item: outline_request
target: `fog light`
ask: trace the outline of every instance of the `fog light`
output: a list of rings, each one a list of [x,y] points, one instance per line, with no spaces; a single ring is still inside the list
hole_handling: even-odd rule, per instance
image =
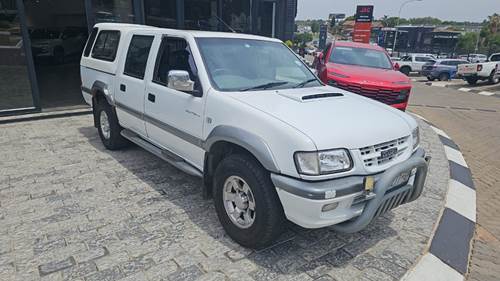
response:
[[[338,202],[333,202],[335,203],[330,203],[323,206],[322,208],[322,212],[326,212],[331,211],[337,208],[338,206]]]

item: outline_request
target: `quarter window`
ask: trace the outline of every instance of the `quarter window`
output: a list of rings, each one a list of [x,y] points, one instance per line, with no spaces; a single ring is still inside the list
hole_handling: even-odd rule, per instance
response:
[[[119,41],[120,37],[120,31],[101,31],[98,36],[94,45],[92,52],[92,57],[97,59],[109,61],[114,61],[116,56]]]
[[[147,62],[151,47],[154,37],[150,36],[134,35],[131,40],[126,59],[124,70],[124,74],[130,76],[140,79],[143,79]]]

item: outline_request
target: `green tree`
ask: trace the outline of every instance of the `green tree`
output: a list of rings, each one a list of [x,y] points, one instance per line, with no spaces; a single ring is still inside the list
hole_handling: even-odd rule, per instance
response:
[[[469,32],[460,36],[457,44],[457,51],[461,53],[466,54],[474,52],[475,50],[477,39],[478,33],[470,32]]]
[[[314,34],[315,33],[319,32],[320,24],[318,21],[315,21],[311,22],[311,26],[310,24],[311,30]]]
[[[310,33],[297,33],[294,35],[293,42],[296,46],[303,47],[309,42],[313,40],[313,35]]]

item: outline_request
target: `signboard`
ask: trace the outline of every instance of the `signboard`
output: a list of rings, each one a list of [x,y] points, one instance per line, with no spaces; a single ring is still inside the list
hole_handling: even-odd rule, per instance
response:
[[[322,25],[320,26],[319,35],[319,42],[318,46],[320,50],[324,49],[326,45],[327,35],[327,25]]]
[[[356,10],[354,30],[353,33],[353,41],[363,43],[369,43],[371,35],[371,29],[373,18],[373,11],[374,6],[370,5],[359,5]]]
[[[345,19],[346,15],[345,13],[333,13],[329,14],[329,20],[335,19],[340,20]]]

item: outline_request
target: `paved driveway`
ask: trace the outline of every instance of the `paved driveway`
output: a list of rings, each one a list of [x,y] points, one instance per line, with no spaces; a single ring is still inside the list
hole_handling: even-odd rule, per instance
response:
[[[353,235],[341,235],[327,228],[316,230],[306,230],[290,224],[287,232],[275,246],[256,252],[241,247],[226,236],[217,219],[212,201],[202,199],[200,181],[184,174],[143,150],[133,146],[122,151],[112,152],[104,149],[92,124],[91,115],[76,117],[0,125],[0,280],[285,280],[398,280],[416,261],[426,247],[442,206],[448,180],[448,168],[440,141],[426,124],[421,123],[423,145],[433,157],[424,195],[417,201],[399,208],[376,220],[368,229]]]
[[[468,279],[480,281],[498,281],[500,274],[500,220],[498,216],[500,210],[500,98],[493,96],[484,96],[467,93],[448,88],[429,87],[416,84],[412,95],[410,110],[421,115],[447,132],[460,147],[466,161],[472,172],[477,195],[477,228],[472,250],[472,258],[470,264]]]

